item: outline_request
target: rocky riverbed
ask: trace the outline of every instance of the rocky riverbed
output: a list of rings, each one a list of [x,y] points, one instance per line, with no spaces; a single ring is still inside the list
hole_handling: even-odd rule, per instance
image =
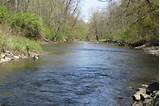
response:
[[[132,106],[159,106],[159,83],[157,82],[153,82],[155,83],[152,83],[148,85],[143,84],[140,89],[139,87],[136,92],[132,97],[133,97],[133,100],[134,102]]]
[[[30,53],[29,55],[21,54],[17,54],[12,52],[12,51],[7,50],[5,51],[0,53],[0,65],[2,63],[6,63],[10,61],[21,59],[23,59],[31,57],[35,60],[39,58],[39,54],[35,53]]]

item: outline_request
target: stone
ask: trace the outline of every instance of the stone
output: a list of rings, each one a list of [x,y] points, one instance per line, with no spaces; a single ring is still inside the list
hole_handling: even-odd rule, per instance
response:
[[[23,59],[29,58],[28,57],[24,55],[20,55],[19,57]]]
[[[11,61],[11,58],[7,57],[5,57],[6,62],[7,61]]]
[[[8,58],[6,59],[5,57],[5,59],[1,59],[0,62],[0,63],[4,63],[10,61],[12,59]]]
[[[133,98],[134,102],[132,106],[159,106],[159,84],[158,82],[154,82],[148,85],[143,84],[143,85],[141,86],[145,88],[139,88],[137,92],[133,95]]]
[[[137,92],[132,96],[134,101],[140,101],[141,99],[141,95],[140,97],[141,92]]]
[[[134,48],[137,49],[142,49],[146,47],[145,43],[144,45],[136,47]]]
[[[144,94],[146,93],[146,89],[144,88],[138,88],[139,91]]]
[[[38,60],[39,59],[39,55],[35,55],[31,57],[35,60]]]
[[[147,99],[151,99],[151,96],[147,94],[143,94],[145,93],[141,94],[140,93],[141,100],[145,101],[143,100]]]
[[[31,55],[34,60],[38,60],[39,58],[39,54],[33,53],[31,54],[33,55]]]
[[[1,58],[5,58],[5,54],[1,54]]]
[[[6,49],[5,53],[9,53],[10,55],[11,52],[7,50]]]
[[[142,87],[147,88],[148,88],[149,85],[145,84],[142,84]]]
[[[20,57],[18,56],[14,56],[14,59],[20,59]]]
[[[145,93],[146,95],[146,89],[144,88],[139,88],[137,92],[133,95],[133,100],[135,101],[139,101],[143,99],[144,97],[143,96],[147,97],[146,96]]]

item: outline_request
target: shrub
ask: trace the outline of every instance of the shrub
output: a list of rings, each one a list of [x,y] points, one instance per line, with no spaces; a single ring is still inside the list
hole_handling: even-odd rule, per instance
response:
[[[53,40],[54,39],[54,35],[53,31],[49,28],[45,26],[43,26],[42,31],[43,34],[42,34],[46,39]]]
[[[113,39],[119,41],[133,43],[137,42],[141,40],[142,40],[140,36],[138,36],[138,34],[137,27],[135,26],[130,26],[130,28],[126,27],[121,29],[117,32],[115,36],[113,36]]]
[[[5,7],[6,6],[0,5],[0,23],[5,22],[9,16],[9,10]]]
[[[41,34],[43,23],[42,19],[35,15],[30,13],[18,13],[16,14],[11,18],[10,22],[11,28],[17,31],[19,31],[23,33],[26,37],[33,38],[37,38],[41,36]]]

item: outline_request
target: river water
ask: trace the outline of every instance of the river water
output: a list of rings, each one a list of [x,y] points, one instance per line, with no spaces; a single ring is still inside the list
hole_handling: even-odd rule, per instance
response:
[[[52,45],[45,45],[43,50],[48,51],[48,55],[43,56],[42,55],[38,61],[34,61],[31,59],[16,61],[5,64],[0,64],[0,103],[5,104],[5,106],[131,106],[131,96],[134,90],[131,87],[135,88],[139,86],[143,83],[147,83],[153,81],[158,81],[158,57],[151,55],[144,54],[142,50],[136,50],[125,48],[117,47],[112,45],[104,44],[99,44],[91,42],[79,42],[77,43],[60,44]]]

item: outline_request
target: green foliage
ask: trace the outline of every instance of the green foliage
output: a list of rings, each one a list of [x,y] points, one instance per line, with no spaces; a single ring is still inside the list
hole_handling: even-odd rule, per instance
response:
[[[5,35],[0,35],[0,47],[4,49],[7,49],[12,50],[16,52],[26,53],[27,52],[26,49],[27,45],[29,47],[30,51],[35,52],[41,51],[42,49],[40,45],[37,41],[28,39],[28,38],[17,36],[10,36],[6,37]]]
[[[9,11],[5,6],[1,5],[0,6],[0,23],[7,21],[7,19],[9,16]]]
[[[129,43],[135,43],[143,41],[143,42],[154,41],[158,41],[159,39],[159,14],[159,5],[158,0],[154,0],[149,2],[151,3],[147,3],[146,0],[137,0],[139,1],[134,0],[134,1],[130,3],[128,7],[126,7],[128,3],[129,2],[125,0],[121,0],[121,5],[114,5],[114,4],[109,7],[109,10],[96,13],[96,11],[93,15],[91,19],[90,26],[92,30],[90,31],[92,35],[96,35],[95,33],[96,31],[99,36],[99,38],[103,38],[103,36],[107,36],[105,38],[108,40],[116,40]],[[124,12],[125,9],[125,14]],[[105,16],[104,14],[105,12]]]
[[[43,26],[42,29],[43,34],[42,34],[46,39],[53,40],[54,38],[54,32],[51,30],[52,29],[45,26]]]
[[[139,41],[140,40],[141,40],[140,36],[138,36],[138,34],[136,26],[135,26],[128,28],[129,27],[123,28],[121,29],[117,35],[113,36],[113,39],[119,41],[130,43],[135,43]]]
[[[86,24],[82,23],[78,25],[74,28],[73,33],[73,35],[76,35],[75,38],[81,40],[87,39],[86,38],[88,34],[88,26]]]
[[[33,38],[37,38],[41,36],[42,26],[43,28],[43,23],[42,19],[35,15],[30,13],[18,13],[14,15],[13,15],[11,19],[10,18],[10,22],[11,28],[17,31],[23,32],[26,37]]]
[[[85,23],[81,22],[77,22],[77,25],[73,26],[71,25],[73,24],[66,24],[60,27],[62,28],[61,31],[59,31],[57,38],[58,41],[72,41],[76,39],[77,40],[82,40],[86,39],[86,37],[88,33],[88,27]]]

